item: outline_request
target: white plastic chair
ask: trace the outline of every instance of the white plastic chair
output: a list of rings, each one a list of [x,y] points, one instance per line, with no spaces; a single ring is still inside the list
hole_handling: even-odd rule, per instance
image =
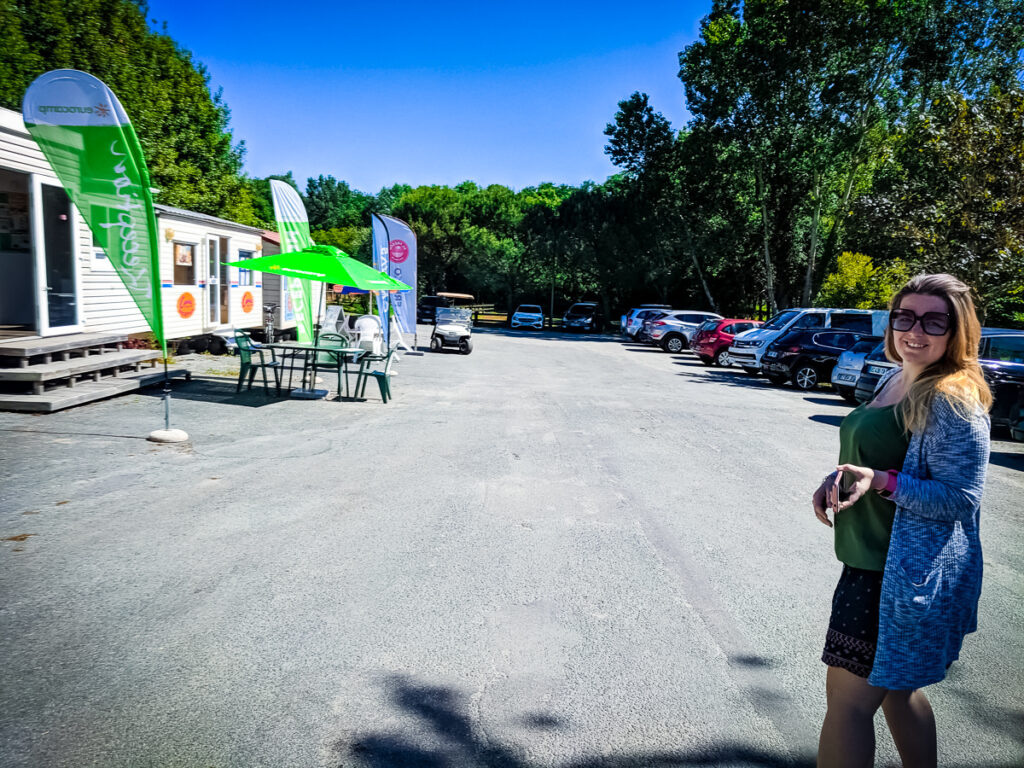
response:
[[[355,345],[365,350],[372,355],[382,355],[384,351],[383,346],[383,335],[380,320],[376,315],[363,315],[355,320]]]

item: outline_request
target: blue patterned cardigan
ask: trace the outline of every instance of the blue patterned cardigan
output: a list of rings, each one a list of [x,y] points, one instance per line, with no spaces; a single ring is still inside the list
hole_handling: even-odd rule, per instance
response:
[[[983,564],[979,530],[979,512],[990,452],[990,419],[980,408],[968,421],[958,414],[945,396],[936,395],[925,432],[912,435],[893,499],[897,507],[883,576],[878,644],[869,684],[892,690],[911,690],[943,680],[949,665],[958,658],[965,635],[977,629],[977,607],[981,589]],[[879,381],[876,392],[901,369],[896,368]]]

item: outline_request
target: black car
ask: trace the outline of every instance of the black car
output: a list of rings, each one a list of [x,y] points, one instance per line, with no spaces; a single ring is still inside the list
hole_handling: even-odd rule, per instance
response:
[[[806,391],[814,389],[821,383],[830,381],[832,371],[841,353],[851,348],[858,342],[872,337],[858,332],[829,329],[806,329],[791,331],[784,334],[769,345],[762,358],[762,370],[773,384],[781,385],[790,379],[797,388]]]
[[[453,307],[453,302],[451,298],[443,296],[422,296],[417,305],[417,323],[434,324],[437,307]]]
[[[1021,420],[1024,415],[1024,331],[984,327],[978,358],[995,399],[990,413],[992,426],[1008,426],[1014,439],[1024,439],[1024,435],[1016,436],[1024,427]]]
[[[566,312],[563,318],[563,326],[568,330],[596,331],[602,327],[603,321],[596,303],[588,302],[580,302],[572,305]]]
[[[979,361],[994,396],[994,403],[990,413],[993,426],[1006,426],[1014,430],[1024,429],[1016,426],[1024,414],[1024,331],[998,328],[982,328],[979,352]],[[896,365],[885,358],[884,351],[868,355],[856,388],[855,396],[861,403],[870,399],[881,376]]]

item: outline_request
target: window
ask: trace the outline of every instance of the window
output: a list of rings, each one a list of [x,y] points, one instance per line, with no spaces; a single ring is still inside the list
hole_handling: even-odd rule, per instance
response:
[[[196,246],[192,244],[173,242],[174,269],[174,285],[195,285],[195,250]]]
[[[240,287],[253,286],[254,284],[253,270],[238,268],[238,284]],[[255,254],[252,251],[238,250],[238,259],[241,260],[249,259],[253,258]]]
[[[737,333],[737,324],[731,324],[726,326],[721,329],[721,333],[728,334],[733,334]]]
[[[820,328],[824,327],[825,317],[822,313],[809,313],[799,320],[794,327],[803,329],[808,328]]]
[[[984,359],[1015,363],[1024,364],[1024,336],[999,336],[990,338],[988,351]]]

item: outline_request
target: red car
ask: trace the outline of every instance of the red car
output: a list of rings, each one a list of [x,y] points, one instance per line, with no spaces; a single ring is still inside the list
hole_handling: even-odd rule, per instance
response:
[[[690,345],[692,350],[701,360],[706,365],[730,366],[731,362],[728,352],[729,347],[735,335],[762,325],[760,321],[744,319],[711,319],[699,326],[695,332]]]

